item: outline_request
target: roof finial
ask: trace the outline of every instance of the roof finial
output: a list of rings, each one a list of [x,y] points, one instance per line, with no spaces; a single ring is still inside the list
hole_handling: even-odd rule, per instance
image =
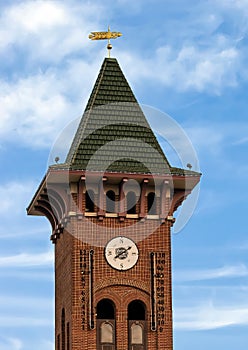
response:
[[[91,32],[91,34],[89,34],[89,39],[94,40],[108,40],[107,49],[108,49],[109,57],[110,59],[110,52],[112,48],[112,46],[110,42],[110,39],[115,39],[123,35],[119,32],[111,32],[110,29],[109,25],[108,27],[108,31],[106,32]]]

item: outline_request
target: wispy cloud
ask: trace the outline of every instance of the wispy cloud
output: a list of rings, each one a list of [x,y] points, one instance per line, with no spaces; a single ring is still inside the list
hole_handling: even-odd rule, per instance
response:
[[[46,310],[50,310],[51,311],[53,306],[53,302],[52,298],[39,297],[25,296],[19,294],[19,295],[14,296],[6,295],[0,295],[0,306],[1,310],[8,307],[8,311],[12,309],[16,312],[21,309],[21,310],[32,311],[32,313],[35,309],[35,312],[42,310],[42,311]]]
[[[202,305],[194,307],[188,307],[175,309],[174,318],[174,324],[176,329],[187,330],[207,330],[230,326],[233,325],[248,325],[248,305],[244,305],[236,307],[222,307],[214,306],[212,302],[209,302]]]
[[[242,241],[244,242],[239,242],[236,246],[235,248],[239,250],[248,250],[248,242],[246,241]]]
[[[20,78],[16,81],[7,80],[9,81],[0,80],[0,90],[1,94],[0,101],[0,130],[1,142],[18,142],[24,145],[34,148],[45,148],[50,147],[63,128],[74,119],[81,115],[85,104],[86,100],[82,104],[81,97],[89,95],[90,85],[90,76],[93,81],[95,73],[99,67],[100,62],[83,63],[78,60],[72,59],[62,71],[61,67],[51,68],[47,71],[43,72],[40,71],[26,77]],[[80,77],[87,77],[87,80]]]
[[[234,15],[233,11],[235,11],[243,16],[245,16],[248,12],[248,1],[246,0],[221,0],[217,3],[213,0],[210,1],[215,4],[215,7],[221,9],[223,13],[224,12],[232,11],[232,12]],[[242,22],[241,24],[243,24]]]
[[[243,277],[248,276],[248,267],[244,264],[240,264],[238,265],[234,265],[219,267],[220,268],[207,269],[191,270],[175,271],[174,275],[175,281],[175,282],[192,281],[199,281],[216,279],[225,278],[232,278]]]
[[[122,53],[122,60],[129,71],[131,76],[137,82],[146,79],[150,79],[155,80],[166,86],[181,92],[194,91],[210,94],[219,95],[227,88],[234,88],[238,86],[240,82],[244,77],[243,73],[246,69],[244,58],[247,54],[246,49],[246,45],[240,40],[244,31],[244,27],[238,28],[237,23],[245,22],[245,14],[237,10],[237,6],[229,6],[227,11],[224,0],[220,5],[214,1],[204,1],[196,4],[191,2],[181,6],[181,8],[185,16],[183,22],[180,17],[171,19],[168,14],[166,24],[155,33],[159,38],[160,46],[157,46],[153,52],[151,57],[136,54],[136,56],[128,52]],[[168,9],[168,13],[177,5],[169,2]],[[229,32],[225,30],[226,26],[229,26]],[[232,18],[235,11],[235,19]],[[235,21],[235,31],[233,25]],[[174,28],[177,27],[176,34]],[[135,69],[139,65],[139,70]]]
[[[1,256],[0,259],[0,268],[5,267],[3,268],[12,267],[19,268],[23,267],[42,266],[52,265],[52,264],[54,260],[53,252],[52,251],[48,251],[48,252],[33,254],[22,253],[17,255],[7,256]]]
[[[88,57],[85,49],[94,50],[87,37],[94,26],[98,27],[100,23],[100,17],[95,17],[96,13],[107,16],[103,7],[98,1],[93,5],[82,4],[72,1],[70,5],[59,2],[40,2],[26,1],[5,7],[0,18],[0,54],[9,56],[9,49],[15,63],[24,53],[28,68],[22,67],[21,72],[14,77],[6,76],[0,82],[0,116],[0,133],[2,142],[8,142],[12,140],[31,147],[49,147],[64,126],[80,114],[85,104],[81,103],[81,98],[88,95],[91,85],[90,81],[94,81],[95,73],[100,67],[99,55],[93,60],[86,59],[82,62],[81,55]],[[131,51],[119,51],[120,60],[128,75],[135,81],[153,80],[179,91],[197,91],[217,94],[227,87],[237,86],[239,73],[241,66],[242,47],[236,47],[229,36],[214,32],[220,23],[217,15],[213,15],[212,10],[209,6],[205,11],[199,11],[201,18],[191,16],[188,20],[189,24],[188,34],[189,40],[186,41],[183,34],[179,43],[171,42],[169,36],[167,44],[157,46],[151,58],[145,57],[140,53],[135,54]],[[201,36],[204,45],[198,40],[194,40],[197,32],[204,26],[209,35]],[[168,26],[172,26],[174,34],[174,24],[168,20]],[[44,69],[40,69],[41,62],[45,64]],[[204,130],[197,130],[199,135]],[[222,7],[216,9],[221,13]]]
[[[36,350],[50,350],[55,349],[55,345],[54,342],[47,340],[43,340],[43,338],[40,342],[40,343],[37,347],[36,345]]]
[[[9,280],[11,279],[19,282],[25,280],[26,282],[31,281],[33,282],[36,281],[44,283],[54,283],[54,272],[52,268],[52,264],[50,265],[44,265],[45,271],[39,268],[39,271],[36,270],[37,265],[34,266],[34,269],[20,270],[22,269],[0,269],[0,277],[2,280],[5,279]]]
[[[206,49],[191,45],[186,45],[178,49],[170,46],[159,47],[152,59],[146,59],[126,53],[121,55],[123,61],[128,66],[132,62],[134,67],[139,66],[139,70],[133,70],[131,73],[135,80],[150,79],[155,79],[165,86],[172,87],[179,91],[190,91],[207,92],[211,94],[220,94],[223,88],[237,86],[237,81],[240,63],[240,52],[235,47],[229,46],[223,47],[217,43],[214,46]]]
[[[7,328],[11,327],[12,328],[22,328],[26,327],[30,328],[35,327],[50,327],[54,325],[52,318],[51,319],[47,318],[33,317],[28,317],[22,316],[24,317],[12,316],[8,316],[4,315],[6,316],[0,316],[0,327],[3,328],[7,327]]]
[[[104,14],[104,8],[98,4],[96,9],[95,5],[79,4],[73,1],[68,4],[50,1],[28,1],[15,3],[4,8],[0,17],[0,52],[3,62],[10,62],[1,77],[0,84],[0,134],[2,143],[14,141],[30,147],[50,147],[59,131],[72,119],[79,116],[83,107],[81,100],[82,96],[88,92],[87,86],[95,75],[96,65],[100,66],[97,58],[94,62],[81,61],[81,57],[89,52],[90,48],[85,52],[85,48],[89,46],[88,34],[92,26],[97,28],[98,18],[97,13]],[[25,55],[25,60],[20,59]],[[9,59],[4,59],[5,55]],[[80,54],[80,58],[76,57]]]
[[[17,338],[9,338],[0,336],[0,348],[4,350],[19,350],[23,349],[23,344],[21,340]]]
[[[29,180],[31,181],[17,182],[14,181],[5,183],[0,186],[0,197],[2,198],[1,209],[1,215],[5,215],[9,213],[13,219],[13,215],[17,215],[24,211],[27,204],[31,197],[31,195],[34,191],[36,187],[35,181]]]
[[[38,350],[51,350],[55,348],[55,347],[54,343],[50,340],[44,339],[37,339],[37,336],[34,340],[29,333],[27,340],[22,338],[12,337],[8,337],[0,336],[0,346],[1,350],[30,350],[34,348]]]
[[[197,284],[187,283],[182,283],[190,281],[183,281],[179,284],[176,283],[174,287],[174,319],[175,327],[180,330],[208,330],[226,327],[234,325],[248,325],[248,313],[247,290],[247,286],[246,282],[247,278],[246,269],[244,272],[245,278],[243,279],[243,283],[236,284],[225,278],[225,283],[220,284],[220,279],[224,276],[233,276],[235,277],[240,274],[236,271],[232,271],[238,269],[238,267],[233,269],[231,268],[224,271],[219,271],[213,276],[215,283],[209,283],[208,281],[209,273],[205,282],[201,280],[202,282]],[[222,275],[221,276],[216,278],[216,276]]]
[[[233,145],[240,145],[247,144],[248,142],[248,137],[242,137],[242,138],[233,142]]]
[[[18,229],[19,226],[17,222],[17,227],[12,227],[14,226],[13,224],[10,228],[8,224],[8,227],[6,231],[6,226],[2,223],[1,227],[0,236],[0,240],[7,240],[15,238],[23,238],[24,236],[28,236],[33,239],[36,240],[43,239],[44,236],[49,236],[49,233],[51,229],[50,226],[49,222],[44,219],[43,223],[39,222],[39,226],[37,229],[37,221],[36,219],[35,227],[31,227],[33,226],[33,221],[32,224],[29,216],[27,219],[27,225],[25,225],[23,221],[22,224],[22,230]],[[26,219],[26,214],[24,211],[24,213]]]
[[[93,4],[80,4],[75,1],[71,1],[69,5],[63,2],[45,1],[26,1],[24,2],[18,2],[4,8],[0,18],[0,27],[1,25],[0,35],[1,39],[0,44],[0,52],[17,48],[22,52],[28,53],[28,62],[35,60],[46,62],[58,62],[60,59],[73,51],[79,51],[88,46],[90,41],[87,38],[88,31],[91,25],[95,25],[98,19],[97,10],[101,10],[101,15],[104,15],[104,8],[98,4],[97,7]]]

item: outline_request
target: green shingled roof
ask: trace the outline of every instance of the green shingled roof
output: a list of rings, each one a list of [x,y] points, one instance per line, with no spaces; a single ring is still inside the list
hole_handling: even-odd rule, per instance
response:
[[[143,113],[116,59],[112,58],[105,58],[77,131],[66,159],[65,163],[53,167],[63,168],[67,168],[75,170],[108,171],[126,173],[145,173],[162,174],[174,172],[164,154]]]

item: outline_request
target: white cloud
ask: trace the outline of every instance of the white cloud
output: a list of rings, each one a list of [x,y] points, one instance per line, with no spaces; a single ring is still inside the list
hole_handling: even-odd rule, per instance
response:
[[[23,349],[23,344],[21,340],[17,338],[6,338],[1,336],[0,339],[0,348],[3,350],[19,350]]]
[[[14,81],[0,81],[0,136],[2,142],[12,142],[31,147],[39,148],[50,147],[65,125],[80,115],[84,107],[92,85],[100,67],[99,57],[88,63],[75,59],[74,54],[78,51],[79,39],[77,35],[79,16],[75,3],[67,7],[64,3],[52,2],[27,2],[10,7],[5,10],[5,20],[2,16],[3,28],[8,28],[11,19],[15,24],[10,32],[13,44],[21,39],[23,47],[29,47],[29,40],[19,38],[19,31],[34,40],[34,35],[39,35],[42,42],[43,53],[40,52],[41,48],[35,48],[27,54],[28,60],[31,56],[36,65],[42,55],[49,61],[54,55],[54,51],[60,62],[55,69],[51,67],[18,79]],[[237,48],[233,47],[232,42],[222,35],[214,35],[213,44],[199,46],[196,40],[193,45],[190,41],[177,48],[169,45],[158,47],[153,58],[149,59],[130,53],[120,53],[120,62],[124,67],[124,71],[135,80],[151,79],[180,91],[190,91],[194,90],[204,92],[219,93],[227,86],[233,86],[237,83],[241,52]],[[216,151],[220,151],[223,144],[223,128],[211,128],[204,126],[200,126],[189,129],[194,145],[199,148],[216,155]],[[54,40],[61,43],[58,49],[49,44],[49,40]],[[68,30],[70,29],[66,35],[71,46],[63,41],[60,36],[65,36],[64,30]],[[44,14],[49,9],[51,15],[45,18],[38,13]],[[205,22],[214,20],[211,16],[204,15]],[[6,35],[3,48],[7,47],[8,34]],[[94,11],[86,6],[86,14]],[[63,59],[68,54],[66,65]],[[10,205],[7,200],[3,207]],[[87,35],[83,37],[88,43]],[[74,37],[78,38],[75,44]],[[81,102],[83,95],[85,100]]]
[[[40,344],[39,343],[38,348],[36,345],[36,350],[51,350],[55,349],[55,345],[54,342],[46,340],[42,340]]]
[[[54,283],[54,278],[53,265],[51,264],[52,265],[38,266],[33,266],[33,269],[11,269],[11,270],[7,268],[5,269],[0,269],[0,277],[2,280],[6,278],[11,279],[16,281],[26,281],[26,282],[30,281],[34,282],[35,281],[41,281],[48,284],[50,283]],[[39,268],[38,272],[36,268],[37,267]],[[44,269],[40,268],[44,267]]]
[[[96,62],[90,63],[83,63],[78,60],[71,60],[63,72],[61,70],[51,69],[43,73],[41,72],[33,76],[29,76],[26,78],[21,78],[15,82],[0,81],[0,131],[1,141],[20,143],[33,148],[40,147],[49,147],[64,126],[72,120],[81,115],[86,103],[87,96],[94,77],[95,73],[99,68],[96,68]],[[80,102],[83,95],[85,98],[84,103]]]
[[[212,2],[218,7],[222,7],[222,10],[229,10],[227,11],[234,10],[241,11],[241,13],[246,14],[248,11],[248,1],[246,0],[219,0],[217,4],[214,0]],[[233,15],[233,12],[232,13]]]
[[[5,7],[0,16],[0,52],[2,59],[12,70],[6,69],[0,81],[0,132],[1,142],[13,142],[32,147],[49,147],[60,131],[69,121],[81,115],[84,105],[81,101],[82,97],[89,93],[88,85],[92,86],[92,82],[99,66],[98,57],[92,62],[86,63],[86,59],[82,60],[83,56],[87,55],[93,47],[88,39],[88,35],[92,28],[98,28],[98,21],[105,12],[100,4],[80,4],[76,1],[68,3],[49,1],[26,1]],[[80,59],[75,58],[80,54]],[[57,68],[52,68],[55,63]]]
[[[13,142],[32,147],[49,147],[60,131],[69,121],[81,115],[95,78],[99,70],[103,51],[98,55],[93,57],[91,50],[96,50],[97,46],[92,44],[87,37],[92,28],[99,28],[99,23],[107,14],[107,10],[100,4],[80,4],[71,0],[70,5],[63,2],[45,1],[25,1],[5,8],[0,19],[0,49],[3,55],[9,55],[9,50],[16,49],[12,52],[14,62],[19,62],[20,58],[25,57],[25,67],[12,67],[15,78],[3,78],[0,82],[0,134],[2,142]],[[220,21],[208,8],[207,13],[203,12],[200,17],[192,19],[195,27],[193,32],[189,31],[189,40],[181,40],[179,46],[175,42],[157,48],[152,58],[136,53],[119,51],[119,61],[133,81],[143,81],[147,79],[159,82],[178,91],[195,91],[219,94],[227,87],[237,86],[242,54],[241,48],[236,48],[232,40],[226,36],[212,33]],[[197,32],[204,25],[209,27],[211,40],[205,36],[203,40],[204,45],[194,38]],[[115,10],[111,9],[111,17]],[[120,5],[126,3],[121,0]],[[86,98],[82,104],[82,97]]]
[[[247,269],[245,269],[244,274],[243,284],[234,284],[233,281],[226,281],[227,283],[218,284],[219,280],[215,280],[216,283],[179,284],[175,284],[174,291],[173,305],[174,311],[174,321],[176,329],[189,330],[208,330],[225,327],[233,325],[248,325],[248,314],[247,291],[247,286],[246,282],[247,276]],[[223,275],[239,275],[238,271],[231,271],[237,269],[238,270],[238,266],[234,268],[227,268],[226,271],[217,271],[216,276]]]
[[[35,347],[36,350],[50,350],[55,348],[55,346],[53,342],[48,340],[42,339],[33,339],[31,338],[29,333],[29,336],[24,340],[25,336],[24,334],[23,339],[20,339],[16,337],[8,337],[0,336],[0,346],[1,350],[23,350],[23,349],[27,350],[31,350]]]
[[[176,329],[189,330],[207,330],[219,328],[234,325],[248,325],[248,305],[237,306],[229,307],[215,307],[211,301],[202,305],[194,307],[188,307],[175,309],[174,316],[174,324]]]
[[[46,318],[27,317],[23,316],[24,317],[12,316],[0,316],[0,327],[5,328],[3,327],[9,328],[9,327],[13,328],[17,328],[22,327],[20,328],[26,327],[30,328],[35,327],[50,327],[54,325],[52,319]]]
[[[241,243],[237,245],[236,248],[240,250],[248,250],[248,242],[246,241],[242,242],[239,242]]]
[[[1,138],[7,140],[15,139],[17,142],[21,140],[23,144],[33,145],[33,147],[38,145],[43,146],[49,144],[56,133],[60,119],[63,120],[69,114],[71,103],[58,91],[56,91],[56,78],[52,75],[39,75],[20,80],[15,84],[0,83],[1,96],[0,101],[0,110],[1,120],[0,122]]]
[[[216,156],[222,151],[224,142],[227,136],[228,131],[215,124],[211,123],[211,126],[207,125],[197,125],[185,127],[185,130],[189,136],[190,139],[199,151],[204,151]]]
[[[205,48],[195,45],[185,45],[178,49],[168,46],[161,47],[157,49],[152,59],[145,59],[141,56],[125,53],[121,53],[122,61],[125,62],[126,70],[129,71],[134,80],[150,79],[158,81],[165,86],[174,88],[178,91],[191,91],[206,92],[212,94],[219,94],[227,87],[237,87],[240,65],[240,53],[237,48],[233,47],[227,43],[223,44],[219,38],[213,46]],[[138,71],[135,67],[139,67]]]
[[[16,313],[19,310],[33,311],[37,312],[39,309],[39,311],[50,310],[51,312],[53,305],[53,300],[49,298],[36,297],[28,296],[23,296],[19,294],[15,296],[5,295],[0,295],[0,306],[1,310],[7,308],[9,312],[12,308]]]
[[[7,240],[15,238],[21,239],[25,236],[32,237],[33,240],[36,240],[43,239],[43,237],[47,236],[50,231],[50,225],[49,221],[44,218],[44,216],[41,220],[38,225],[37,223],[39,219],[38,217],[33,217],[33,221],[31,223],[31,215],[27,218],[25,212],[25,218],[27,219],[26,223],[26,226],[23,221],[22,224],[22,229],[20,232],[20,222],[15,222],[16,225],[11,224],[11,229],[8,224],[9,222],[9,216],[12,216],[10,215],[5,215],[7,219],[7,224],[8,226],[6,230],[6,225],[1,224],[3,225],[0,231],[0,240]],[[27,203],[24,204],[27,205]]]
[[[0,18],[0,51],[9,50],[15,46],[22,50],[29,50],[29,58],[40,60],[47,62],[58,62],[60,58],[75,50],[79,51],[84,47],[89,45],[89,41],[86,37],[91,26],[95,27],[100,15],[96,15],[100,12],[103,16],[104,10],[102,6],[91,4],[79,4],[75,1],[68,3],[53,1],[24,1],[5,8]]]
[[[191,270],[175,271],[174,276],[174,278],[176,282],[181,281],[179,282],[186,281],[199,281],[215,279],[224,278],[232,278],[243,277],[248,276],[248,267],[244,264],[238,264],[240,265],[236,265],[224,266],[219,268],[207,269]]]
[[[242,43],[242,38],[246,35],[247,23],[245,2],[240,1],[240,6],[234,5],[235,0],[229,0],[230,4],[225,7],[225,1],[220,2],[212,1],[205,1],[198,3],[191,2],[179,5],[184,16],[183,22],[181,16],[171,16],[171,18],[167,18],[166,25],[161,22],[161,26],[156,32],[156,42],[160,43],[160,46],[154,47],[151,53],[152,57],[148,58],[147,49],[145,56],[143,52],[139,55],[126,52],[121,55],[127,71],[129,66],[130,75],[135,82],[145,79],[151,79],[181,92],[188,91],[194,91],[211,94],[220,94],[227,88],[233,88],[237,87],[241,79],[246,79],[243,73],[247,70],[245,63],[247,55],[246,45]],[[179,6],[175,3],[169,2],[168,7],[169,11],[174,7]],[[238,7],[241,11],[236,11]],[[148,40],[152,40],[151,36]]]
[[[13,216],[24,212],[28,202],[36,187],[33,181],[27,181],[22,183],[18,182],[11,182],[0,185],[1,208],[1,216],[9,216],[13,218]]]
[[[48,251],[48,252],[33,254],[22,253],[17,255],[7,256],[1,256],[0,259],[0,268],[15,267],[15,268],[26,267],[39,266],[43,266],[52,265],[54,260],[54,256],[52,251]]]
[[[211,161],[213,162],[218,161],[218,166],[229,168],[229,170],[236,171],[236,163],[237,159],[233,157],[231,152],[237,150],[233,147],[240,147],[240,153],[243,149],[241,148],[245,146],[248,140],[247,136],[248,130],[248,123],[236,121],[235,124],[232,119],[224,123],[211,121],[211,125],[204,122],[200,124],[194,123],[194,125],[189,123],[184,125],[184,129],[192,143],[195,147],[199,155],[209,161],[211,155]],[[243,164],[239,164],[240,167]]]
[[[237,140],[232,143],[234,145],[240,145],[247,144],[248,142],[248,137],[241,137],[241,138]]]

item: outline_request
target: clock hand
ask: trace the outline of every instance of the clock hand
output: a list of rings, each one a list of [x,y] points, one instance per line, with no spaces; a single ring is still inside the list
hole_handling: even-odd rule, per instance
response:
[[[122,251],[117,254],[114,258],[115,259],[119,257],[120,256],[125,253],[132,248],[130,245],[129,247]]]

